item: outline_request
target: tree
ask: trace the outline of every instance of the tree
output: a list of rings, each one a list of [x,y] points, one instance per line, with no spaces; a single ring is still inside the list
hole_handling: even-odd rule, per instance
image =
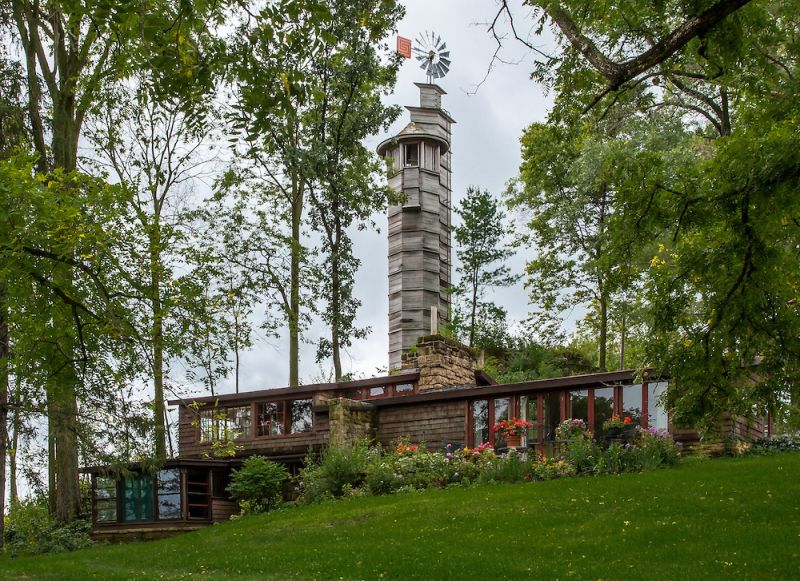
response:
[[[800,57],[793,39],[798,31],[797,2],[638,3],[633,19],[602,2],[587,6],[570,3],[541,3],[563,34],[563,54],[539,65],[535,73],[557,91],[557,102],[550,121],[574,130],[634,105],[627,115],[641,120],[648,139],[634,139],[623,133],[613,140],[629,152],[617,165],[612,179],[617,193],[613,208],[621,215],[613,239],[633,230],[639,233],[642,246],[650,249],[650,259],[642,266],[647,334],[644,349],[646,363],[670,375],[674,387],[669,393],[674,422],[712,426],[724,411],[748,416],[789,399],[797,378],[796,279],[798,268],[797,178],[796,135],[789,129],[797,115],[796,93]],[[681,122],[670,140],[657,139],[659,117],[649,115],[654,111],[668,112]],[[627,71],[619,77],[614,70],[620,66]]]
[[[24,107],[22,103],[22,73],[17,64],[0,57],[0,162],[7,160],[17,148],[23,144],[26,133],[24,118]],[[9,311],[7,303],[7,284],[5,278],[0,275],[0,455],[0,515],[5,514],[6,467],[6,450],[9,450],[8,458],[13,458],[8,437],[8,426],[11,344],[9,330]],[[12,494],[11,503],[15,502],[16,478],[16,464],[12,459],[10,477]],[[3,545],[4,522],[0,522],[0,549]],[[0,226],[0,239],[6,239],[6,233]],[[16,426],[19,413],[18,408],[14,413],[14,421]]]
[[[86,183],[72,175],[78,167],[78,149],[85,120],[106,95],[104,89],[109,83],[127,76],[138,66],[151,66],[160,72],[159,85],[162,90],[182,90],[193,96],[203,93],[200,81],[208,79],[209,68],[204,64],[203,40],[209,37],[201,33],[207,22],[217,21],[219,7],[206,5],[200,13],[192,3],[161,3],[150,9],[135,9],[128,3],[111,5],[50,2],[44,5],[26,0],[11,0],[3,5],[11,14],[12,38],[19,43],[26,71],[27,114],[38,173],[50,175],[50,184],[59,181],[66,186],[83,187]],[[42,291],[50,294],[49,323],[41,332],[49,350],[41,352],[42,364],[47,367],[50,468],[51,509],[61,521],[70,521],[77,515],[79,507],[78,470],[78,397],[82,372],[75,367],[84,346],[79,319],[75,315],[77,301],[69,293],[79,275],[81,261],[54,248],[36,247],[37,258],[51,261],[47,270],[53,276],[33,276]],[[184,79],[195,74],[195,83],[175,82],[177,77]],[[76,191],[75,197],[81,200],[82,192]]]
[[[331,2],[331,22],[322,33],[337,40],[324,49],[315,61],[315,105],[309,109],[307,119],[313,144],[310,159],[314,173],[306,176],[311,204],[311,225],[322,232],[321,290],[326,304],[321,316],[330,328],[330,338],[320,340],[317,360],[331,356],[336,380],[342,379],[341,349],[350,345],[353,339],[366,337],[368,330],[355,327],[356,312],[361,303],[353,294],[354,278],[360,263],[353,254],[348,229],[356,225],[361,229],[369,224],[373,214],[386,208],[392,196],[391,188],[381,183],[383,164],[363,143],[364,138],[385,129],[399,116],[399,108],[386,106],[381,102],[380,95],[394,86],[399,59],[398,55],[383,64],[378,48],[388,32],[395,27],[404,10],[392,2],[362,0]],[[381,47],[388,52],[386,44]]]
[[[152,79],[144,72],[118,86],[115,99],[103,106],[96,128],[90,132],[90,138],[104,160],[99,162],[102,167],[108,167],[116,178],[130,190],[129,229],[126,233],[130,257],[123,266],[130,272],[128,279],[133,282],[132,296],[142,296],[139,321],[142,336],[147,337],[148,363],[153,386],[154,453],[156,458],[166,458],[166,437],[165,384],[170,360],[181,355],[187,340],[175,318],[177,309],[193,319],[206,319],[209,314],[181,282],[187,280],[176,275],[174,270],[188,261],[187,246],[191,246],[192,208],[191,191],[210,163],[205,145],[208,135],[214,128],[208,123],[191,119],[178,98],[159,95],[153,89]]]
[[[456,242],[459,246],[456,253],[461,265],[456,269],[460,276],[459,284],[454,288],[454,295],[466,301],[466,315],[464,316],[463,331],[467,337],[469,346],[478,345],[489,326],[480,319],[505,317],[505,313],[498,312],[498,307],[484,298],[487,290],[496,287],[510,286],[519,279],[519,275],[512,275],[510,269],[503,262],[515,254],[503,241],[506,234],[505,215],[500,209],[497,201],[487,191],[474,187],[469,187],[465,197],[455,209],[463,223],[454,228]],[[456,322],[457,332],[461,330],[458,322],[462,317],[457,317]]]
[[[337,375],[341,375],[340,349],[361,333],[353,324],[358,301],[352,294],[353,275],[358,265],[351,252],[347,227],[366,223],[373,210],[385,206],[389,191],[376,185],[378,164],[359,141],[394,118],[397,110],[381,105],[379,94],[393,83],[397,60],[387,65],[380,62],[375,46],[395,24],[403,11],[393,2],[366,0],[357,2],[330,2],[307,10],[291,8],[292,17],[283,27],[265,28],[258,23],[273,6],[239,28],[235,72],[236,100],[230,120],[244,138],[240,165],[227,185],[251,201],[243,206],[258,207],[257,216],[264,220],[250,231],[255,237],[235,243],[250,246],[242,256],[256,259],[249,268],[262,273],[260,283],[287,323],[289,339],[289,386],[299,383],[299,344],[302,328],[318,297],[307,288],[310,282],[320,283],[326,304],[323,317],[331,328],[331,339],[321,341],[319,355],[332,355]],[[311,214],[312,226],[321,229],[324,279],[312,278],[315,252],[303,230]],[[240,213],[233,220],[248,228],[249,220]]]

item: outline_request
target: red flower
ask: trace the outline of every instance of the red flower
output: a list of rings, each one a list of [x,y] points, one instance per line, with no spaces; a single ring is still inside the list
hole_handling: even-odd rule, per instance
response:
[[[632,420],[631,419],[630,417],[625,417],[624,422],[626,425],[630,424]]]

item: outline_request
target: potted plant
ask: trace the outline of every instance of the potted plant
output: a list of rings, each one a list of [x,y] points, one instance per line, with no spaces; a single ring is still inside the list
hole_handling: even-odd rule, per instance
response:
[[[520,446],[522,437],[526,433],[528,429],[533,427],[533,423],[517,418],[513,418],[506,420],[502,420],[496,423],[493,429],[495,433],[503,437],[506,441],[508,447],[516,447]]]
[[[624,418],[621,416],[614,415],[603,423],[603,429],[607,437],[613,439],[617,439],[622,437],[625,431],[634,426],[633,422],[630,416],[625,416]]]

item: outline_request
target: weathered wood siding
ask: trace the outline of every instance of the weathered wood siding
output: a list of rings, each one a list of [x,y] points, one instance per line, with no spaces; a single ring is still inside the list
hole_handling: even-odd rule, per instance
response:
[[[216,498],[212,498],[212,502],[211,506],[212,512],[212,520],[215,522],[221,522],[229,520],[231,516],[239,513],[239,507],[237,502],[230,499]]]
[[[405,436],[412,442],[424,442],[429,450],[438,451],[449,443],[463,445],[467,442],[466,425],[467,406],[465,401],[448,401],[416,405],[380,408],[378,415],[378,441],[383,445],[389,445],[392,441]]]

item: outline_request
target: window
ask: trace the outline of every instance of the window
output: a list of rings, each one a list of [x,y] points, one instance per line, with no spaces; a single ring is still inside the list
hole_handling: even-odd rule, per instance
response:
[[[355,400],[363,398],[362,397],[362,391],[358,389],[352,389],[354,390],[350,390],[343,392],[342,397]]]
[[[181,504],[180,473],[177,468],[172,468],[159,471],[157,478],[157,489],[158,515],[158,519],[176,519],[181,517]]]
[[[372,397],[377,397],[384,396],[386,392],[386,388],[382,386],[378,387],[373,387],[369,389],[369,396]]]
[[[637,425],[641,425],[643,413],[642,384],[637,384],[622,387],[622,417],[626,416],[631,417],[633,423]]]
[[[437,144],[429,143],[425,143],[423,146],[423,159],[422,168],[437,172],[439,168],[438,160],[439,152],[439,148]]]
[[[290,402],[291,408],[291,420],[290,433],[299,433],[312,431],[313,427],[313,420],[312,399],[296,400]]]
[[[124,479],[122,486],[122,510],[123,520],[127,522],[144,521],[153,520],[153,482],[151,476],[143,474]]]
[[[258,436],[263,436],[282,435],[284,432],[284,425],[283,402],[266,402],[258,405]]]
[[[667,387],[667,382],[659,382],[657,383],[647,384],[648,398],[648,426],[664,430],[668,430],[668,418],[665,406],[664,397]]]
[[[538,417],[538,397],[534,395],[535,396],[522,396],[521,401],[521,419],[525,420],[533,424],[531,428],[529,428],[526,435],[527,443],[537,442],[539,438],[538,433],[539,422]]]
[[[472,403],[472,422],[473,440],[474,446],[484,443],[490,442],[489,425],[489,404],[488,400],[477,400]]]
[[[117,484],[115,479],[104,477],[97,477],[95,481],[94,501],[95,503],[95,518],[97,522],[113,522],[117,521]]]
[[[603,431],[603,423],[608,420],[614,415],[614,387],[607,387],[605,388],[596,388],[594,391],[594,430],[596,435],[602,435]]]
[[[202,442],[217,440],[226,440],[251,436],[251,406],[238,406],[240,407],[200,409],[200,434]]]
[[[501,421],[510,419],[511,398],[496,398],[493,402],[494,413],[493,416],[493,426]],[[505,438],[498,433],[493,433],[494,438],[493,445],[496,447],[503,447],[507,444]]]
[[[555,437],[555,429],[560,421],[560,392],[550,392],[543,394],[543,415],[542,419],[543,431],[543,440],[549,442],[554,441]]]
[[[313,430],[313,403],[311,399],[273,402],[265,402],[258,405],[258,423],[257,436],[271,436],[309,432]]]
[[[503,398],[496,398],[489,400],[476,400],[472,402],[470,410],[471,414],[472,440],[472,445],[475,446],[485,443],[489,443],[496,447],[504,447],[506,444],[505,439],[498,434],[494,433],[493,428],[496,423],[502,420],[509,419],[511,411],[511,398],[507,397]]]
[[[589,390],[570,391],[569,396],[568,419],[581,419],[589,424]]]
[[[414,385],[410,383],[405,383],[403,384],[399,384],[395,385],[394,389],[395,393],[399,395],[403,394],[412,393],[414,390]]]
[[[406,144],[404,148],[405,150],[405,167],[417,167],[419,164],[419,143],[414,143],[412,144]]]

